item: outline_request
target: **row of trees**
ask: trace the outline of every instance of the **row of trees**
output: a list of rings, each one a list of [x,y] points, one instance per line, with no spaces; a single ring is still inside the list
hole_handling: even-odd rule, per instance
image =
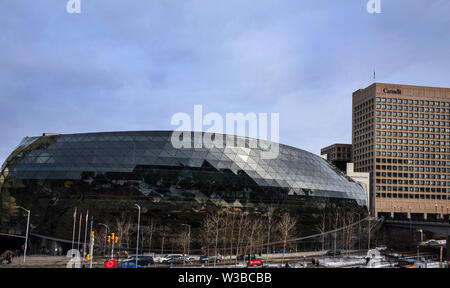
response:
[[[300,241],[291,241],[300,234],[297,219],[287,212],[282,212],[270,206],[264,214],[251,214],[241,211],[223,211],[207,214],[200,220],[187,229],[185,223],[167,223],[160,219],[152,218],[145,224],[140,226],[140,252],[152,252],[160,254],[176,252],[186,254],[193,250],[196,254],[223,255],[230,263],[240,255],[255,254],[268,254],[278,250],[283,252],[283,260],[286,251],[292,251],[298,247]],[[331,210],[323,209],[320,215],[312,220],[316,225],[316,231],[323,234],[312,240],[321,244],[321,250],[335,249],[337,247],[347,250],[354,248],[356,243],[360,244],[359,237],[362,227],[349,225],[358,221],[359,215],[344,209],[337,209]],[[108,225],[109,229],[108,234],[113,232],[118,236],[118,240],[113,250],[118,251],[123,255],[124,251],[135,251],[137,228],[135,219],[123,215]],[[96,235],[96,247],[98,252],[111,253],[111,244],[105,243],[106,229],[100,229]],[[336,229],[340,230],[335,233],[325,233]]]
[[[250,215],[244,212],[225,214],[209,214],[203,221],[199,235],[201,239],[202,247],[208,255],[228,255],[230,263],[232,260],[232,255],[235,255],[235,261],[239,255],[270,253],[270,243],[278,241],[283,241],[283,257],[286,250],[290,246],[287,240],[295,236],[298,231],[296,231],[296,221],[290,214],[286,212],[281,215],[275,215],[275,210],[270,208],[265,216],[257,215]],[[266,246],[266,251],[263,250]]]
[[[245,212],[237,211],[233,213],[208,213],[199,224],[193,227],[192,232],[181,225],[169,225],[151,218],[148,224],[140,226],[140,251],[149,251],[162,254],[172,251],[181,251],[185,254],[189,249],[209,255],[218,254],[231,256],[233,255],[269,253],[272,248],[269,243],[276,241],[284,241],[284,245],[278,244],[276,248],[287,250],[290,246],[287,240],[296,235],[296,220],[287,212],[280,215],[275,214],[275,209],[270,208],[263,218],[260,214],[254,215]],[[113,249],[122,254],[136,248],[137,225],[135,221],[124,214],[113,222],[108,224],[108,236],[113,232],[119,238]],[[111,243],[106,243],[106,229],[100,229],[96,232],[95,243],[98,252],[104,252],[107,256],[111,251]]]

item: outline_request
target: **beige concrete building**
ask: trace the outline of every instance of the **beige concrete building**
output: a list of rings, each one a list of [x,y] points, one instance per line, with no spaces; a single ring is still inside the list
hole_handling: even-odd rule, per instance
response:
[[[370,210],[373,215],[392,217],[399,219],[448,219],[449,212],[450,178],[450,88],[441,88],[379,83],[375,83],[364,89],[359,89],[353,93],[352,106],[352,146],[353,160],[356,172],[366,172],[371,173],[370,194]]]
[[[350,144],[345,144],[337,143],[332,145],[331,145],[321,149],[320,154],[326,156],[322,158],[324,158],[328,161],[335,165],[337,167],[342,171],[345,172],[346,170],[346,164],[351,161],[351,157],[352,145]]]
[[[370,194],[370,173],[366,172],[355,172],[354,169],[354,163],[346,163],[346,175],[353,179],[353,180],[357,182],[362,186],[366,193],[366,203],[370,203],[370,198],[369,200]]]

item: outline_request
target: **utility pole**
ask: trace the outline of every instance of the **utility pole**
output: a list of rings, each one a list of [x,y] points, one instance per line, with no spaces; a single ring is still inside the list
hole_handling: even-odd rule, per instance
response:
[[[140,215],[141,207],[137,204],[134,205],[138,208],[138,220],[137,233],[137,237],[136,254],[136,268],[138,268],[138,258],[139,242],[139,237],[140,221]]]
[[[77,209],[75,206],[75,210],[73,216],[74,222],[73,227],[73,231],[72,246],[72,251],[74,247],[75,228],[76,228],[75,224],[76,226],[76,219]]]
[[[115,237],[115,233],[112,233],[112,246],[111,255],[111,259],[114,259],[114,249]]]

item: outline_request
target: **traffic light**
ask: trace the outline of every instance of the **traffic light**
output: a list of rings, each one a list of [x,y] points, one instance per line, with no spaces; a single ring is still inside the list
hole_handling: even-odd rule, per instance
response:
[[[111,236],[108,235],[107,238],[107,242],[110,243],[111,241]]]
[[[118,237],[116,235],[115,239],[115,243],[118,243]]]

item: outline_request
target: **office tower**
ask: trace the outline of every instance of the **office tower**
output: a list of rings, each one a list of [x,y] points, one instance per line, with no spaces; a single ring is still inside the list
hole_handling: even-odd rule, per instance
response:
[[[369,206],[372,215],[391,217],[398,219],[437,220],[443,218],[448,219],[448,215],[450,187],[450,88],[427,87],[379,83],[375,83],[364,89],[359,89],[353,93],[352,106],[352,146],[353,160],[356,172],[368,172],[372,174],[370,200]]]

